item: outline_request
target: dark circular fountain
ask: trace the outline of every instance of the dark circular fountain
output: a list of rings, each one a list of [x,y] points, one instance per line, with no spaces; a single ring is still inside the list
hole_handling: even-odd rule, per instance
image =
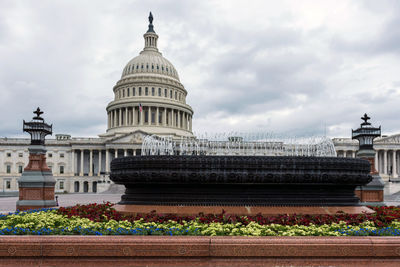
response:
[[[328,157],[309,157],[287,156],[278,157],[262,156],[134,156],[114,159],[111,164],[111,170],[110,179],[116,183],[125,185],[126,190],[119,204],[138,205],[163,205],[226,206],[354,206],[359,205],[359,200],[354,194],[355,187],[367,184],[372,180],[369,162],[363,159]]]

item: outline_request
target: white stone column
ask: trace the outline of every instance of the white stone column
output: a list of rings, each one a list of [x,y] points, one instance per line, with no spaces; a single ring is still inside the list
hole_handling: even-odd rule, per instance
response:
[[[113,150],[115,151],[114,155],[116,156],[113,158],[118,158],[118,149]]]
[[[177,111],[178,117],[178,126],[176,127],[181,128],[181,113],[178,109]]]
[[[84,169],[83,171],[84,163],[84,151],[85,150],[81,149],[81,155],[80,170],[80,174],[78,175],[83,176]]]
[[[133,149],[133,156],[136,156],[136,149]]]
[[[112,115],[113,119],[112,118],[113,122],[114,123],[112,123],[114,128],[115,126],[116,128],[116,110],[111,111],[113,112],[113,117]]]
[[[135,108],[133,105],[132,110],[132,118],[131,125],[135,125],[136,123],[136,119]]]
[[[156,107],[156,124],[158,127],[159,123],[159,107]]]
[[[76,150],[72,149],[71,162],[71,166],[72,174],[74,177],[75,173],[75,151]]]
[[[379,174],[379,165],[378,160],[379,150],[376,150],[375,153],[375,165],[374,163],[375,167],[375,168],[378,172]]]
[[[89,152],[90,152],[89,155],[89,176],[93,176],[93,149],[90,149]]]
[[[384,158],[383,160],[384,164],[384,168],[383,172],[384,174],[388,174],[387,165],[387,151],[385,148],[384,152],[384,156],[383,154]]]
[[[125,126],[128,126],[128,107],[126,107],[125,110]]]
[[[148,121],[147,125],[151,125],[152,124],[151,117],[152,113],[151,115],[152,109],[152,107],[150,106],[148,107],[147,108]]]
[[[118,109],[118,119],[119,117],[118,122],[118,126],[121,126],[122,124],[122,109],[120,109],[122,108]]]
[[[124,149],[124,157],[128,156],[127,155],[127,149]]]
[[[167,116],[167,110],[165,107],[163,113],[163,118],[162,125],[164,126],[168,125],[166,124],[167,118],[166,120]]]
[[[98,150],[98,176],[102,175],[101,174],[102,160],[102,150]]]
[[[355,151],[352,151],[352,158],[355,158],[356,154]]]
[[[392,155],[392,177],[397,177],[397,167],[396,154],[396,150],[393,150]]]
[[[105,151],[106,160],[105,164],[106,164],[105,168],[106,166],[106,173],[109,173],[110,169],[109,154],[109,152],[107,148]]]
[[[189,130],[192,131],[192,118],[190,115],[189,122],[190,126]]]

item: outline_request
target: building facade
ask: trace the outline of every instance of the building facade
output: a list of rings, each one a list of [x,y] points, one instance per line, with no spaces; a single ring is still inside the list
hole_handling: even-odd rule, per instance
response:
[[[375,167],[384,181],[388,181],[393,178],[399,178],[400,168],[400,134],[397,134],[389,136],[384,136],[374,139],[374,150],[376,151],[375,158]],[[334,138],[333,141],[335,148],[338,157],[355,157],[358,150],[358,141],[350,138]]]

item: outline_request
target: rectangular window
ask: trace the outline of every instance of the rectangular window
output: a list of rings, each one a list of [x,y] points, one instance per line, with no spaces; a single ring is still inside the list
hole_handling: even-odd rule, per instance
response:
[[[19,165],[21,166],[18,166],[18,173],[20,173],[21,174],[23,170],[23,166]]]
[[[64,174],[64,166],[60,166],[60,174]]]
[[[167,89],[164,89],[164,96],[167,97]]]
[[[51,158],[52,158],[52,153],[48,153],[48,157]]]
[[[161,88],[158,88],[158,96],[162,97],[161,96]]]
[[[60,156],[60,158],[64,158],[64,153],[61,153]]]
[[[11,153],[7,153],[7,157],[11,157]]]
[[[54,166],[49,165],[48,168],[49,166],[50,171],[52,171],[53,167]]]
[[[11,182],[12,181],[8,180],[6,182],[6,189],[11,189]]]
[[[153,86],[152,91],[152,96],[155,96],[155,88]]]
[[[145,87],[145,94],[147,97],[148,93],[148,87]]]
[[[19,153],[18,155],[19,157],[23,157],[23,153]]]
[[[64,181],[60,181],[59,185],[59,189],[64,189]]]
[[[8,174],[11,173],[11,165],[6,165],[6,171]]]
[[[139,96],[143,95],[142,94],[142,89],[143,88],[139,87]]]

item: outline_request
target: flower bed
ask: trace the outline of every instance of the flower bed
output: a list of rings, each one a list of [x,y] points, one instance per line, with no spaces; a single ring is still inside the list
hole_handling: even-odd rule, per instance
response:
[[[283,215],[271,217],[264,217],[260,215],[252,216],[236,216],[223,213],[215,215],[181,216],[167,215],[153,213],[130,216],[124,216],[113,209],[111,203],[79,205],[73,207],[54,209],[47,209],[25,212],[18,212],[6,215],[0,215],[0,235],[137,235],[191,235],[214,236],[342,236],[351,235],[356,236],[360,235],[373,236],[400,236],[400,207],[369,207],[377,212],[373,214],[364,214],[358,215],[339,213],[335,215]]]

